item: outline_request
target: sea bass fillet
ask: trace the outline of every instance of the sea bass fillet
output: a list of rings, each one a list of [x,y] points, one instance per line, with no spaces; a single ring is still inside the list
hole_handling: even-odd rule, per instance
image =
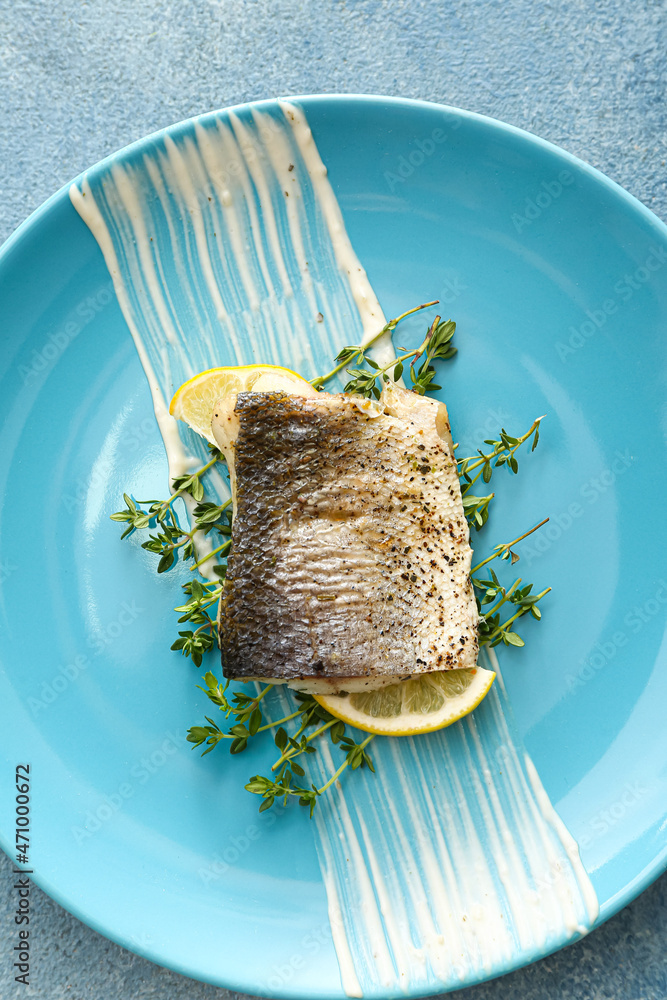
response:
[[[470,579],[471,549],[445,405],[388,383],[377,403],[346,394],[319,393],[315,398],[278,392],[244,392],[216,404],[212,432],[229,464],[235,511],[226,579],[220,605],[219,634],[224,676],[237,679],[273,679],[307,690],[353,690],[429,671],[475,667],[478,651],[478,613]]]

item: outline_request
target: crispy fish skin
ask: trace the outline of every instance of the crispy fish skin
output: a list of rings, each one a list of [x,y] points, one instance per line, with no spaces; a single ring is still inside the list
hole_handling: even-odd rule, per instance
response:
[[[478,651],[477,608],[469,578],[471,551],[445,405],[389,384],[377,405],[343,394],[307,398],[278,392],[243,393],[217,406],[212,429],[230,461],[235,498],[232,546],[220,610],[219,634],[224,676],[234,678],[271,678],[288,681],[304,678],[399,677],[434,670],[475,667]]]

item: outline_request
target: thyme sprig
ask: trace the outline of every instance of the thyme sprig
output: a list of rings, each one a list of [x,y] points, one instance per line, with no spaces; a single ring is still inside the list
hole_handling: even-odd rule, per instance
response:
[[[440,316],[436,316],[429,328],[425,340],[415,349],[401,354],[382,368],[362,351],[357,359],[359,364],[369,365],[367,369],[360,367],[346,370],[350,378],[343,390],[369,398],[379,398],[381,391],[377,384],[379,378],[384,383],[389,383],[391,370],[393,381],[398,381],[403,375],[405,363],[410,360],[409,373],[413,390],[421,395],[430,390],[436,390],[442,387],[434,382],[436,373],[432,363],[434,359],[449,360],[458,352],[451,343],[457,325],[451,320],[442,321]],[[423,357],[422,364],[416,369],[416,362]],[[339,357],[353,348],[345,348]]]
[[[224,715],[225,719],[233,716],[235,721],[229,730],[224,730],[208,716],[205,717],[209,725],[191,727],[188,731],[187,740],[197,746],[206,743],[206,749],[202,752],[202,756],[212,751],[222,739],[231,739],[230,753],[237,754],[245,750],[249,739],[260,732],[271,728],[271,724],[263,725],[263,718],[260,703],[274,685],[267,685],[254,697],[240,691],[234,691],[229,699],[227,693],[230,683],[229,679],[221,684],[210,670],[204,677],[206,687],[198,686]]]
[[[497,545],[493,550],[492,554],[476,565],[472,568],[471,573],[475,573],[484,566],[497,558],[504,560],[510,559],[513,566],[520,558],[514,550],[516,545],[548,523],[549,518],[545,518],[536,525],[510,542]]]
[[[516,451],[526,442],[532,439],[531,454],[537,446],[539,439],[539,428],[544,416],[535,419],[526,433],[518,438],[510,435],[502,428],[498,439],[486,439],[483,444],[492,446],[492,451],[485,453],[478,449],[477,455],[457,460],[461,482],[463,506],[469,525],[477,530],[481,529],[488,520],[489,512],[489,505],[495,494],[484,496],[476,496],[470,493],[471,488],[481,477],[485,484],[491,480],[494,470],[504,466],[513,474],[518,474],[518,461],[515,456]],[[471,473],[477,470],[477,474],[473,477]]]
[[[494,647],[502,641],[505,645],[524,646],[524,640],[511,627],[517,619],[528,613],[537,620],[541,620],[541,612],[536,604],[552,590],[547,588],[537,595],[531,595],[532,584],[519,589],[520,578],[507,590],[500,585],[493,571],[491,571],[492,580],[483,582],[488,587],[487,594],[495,590],[495,596],[500,598],[495,607],[481,616],[478,629],[480,647],[485,646]],[[507,601],[518,608],[510,618],[503,622],[497,609]],[[495,599],[489,596],[489,600]]]
[[[366,749],[374,737],[373,733],[358,743],[348,736],[343,736],[337,741],[345,754],[345,759],[330,778],[319,788],[312,783],[310,789],[292,784],[294,775],[302,777],[306,774],[300,766],[288,761],[282,765],[275,779],[256,774],[245,786],[248,791],[262,796],[260,813],[271,807],[276,799],[282,799],[285,806],[291,796],[296,797],[300,805],[309,808],[309,812],[312,817],[318,798],[333,786],[345,769],[350,767],[353,771],[365,766],[374,772],[372,760]],[[308,752],[315,752],[315,747],[308,747]]]
[[[518,462],[515,456],[516,451],[526,442],[532,439],[531,453],[536,449],[539,439],[539,428],[544,415],[533,421],[529,429],[525,434],[518,438],[510,436],[503,427],[500,432],[499,439],[486,439],[483,443],[493,447],[487,454],[478,449],[477,455],[464,458],[458,460],[459,474],[463,481],[462,486],[465,495],[481,476],[484,483],[490,482],[494,469],[499,468],[504,465],[514,474],[518,474]],[[477,475],[471,477],[471,473],[478,469]]]
[[[168,518],[175,500],[188,493],[195,501],[202,501],[204,497],[203,475],[217,463],[222,457],[220,451],[209,444],[209,450],[212,454],[212,458],[203,466],[191,473],[187,473],[174,478],[171,485],[172,493],[167,501],[135,501],[124,492],[123,497],[126,504],[126,508],[109,516],[113,521],[127,522],[128,526],[121,536],[121,540],[129,535],[136,529],[145,528],[152,524],[158,523],[163,524]],[[149,505],[149,510],[144,510],[136,505]]]
[[[519,618],[528,613],[537,620],[541,620],[541,609],[537,606],[539,601],[551,591],[549,587],[537,595],[531,594],[533,584],[520,587],[522,581],[519,577],[508,589],[503,586],[492,568],[489,569],[489,580],[472,575],[496,559],[509,560],[513,566],[520,558],[515,549],[516,545],[548,522],[548,517],[509,543],[504,543],[495,547],[491,555],[476,565],[471,571],[471,580],[475,593],[480,614],[479,637],[480,646],[495,646],[502,642],[506,645],[523,646],[525,641],[512,629],[513,623]],[[505,622],[501,621],[500,608],[507,603],[511,604],[516,610]],[[491,604],[490,608],[484,607]]]
[[[195,535],[199,532],[206,534],[214,529],[226,536],[231,535],[231,513],[228,509],[231,501],[220,505],[204,502],[205,493],[202,478],[222,457],[220,451],[209,446],[213,456],[208,462],[193,472],[174,478],[172,485],[173,491],[168,500],[136,500],[124,492],[125,508],[109,516],[112,520],[127,524],[120,539],[128,537],[137,530],[156,529],[140,547],[159,556],[157,572],[162,573],[171,568],[178,559],[179,551],[184,561],[195,558]],[[188,495],[198,502],[193,511],[194,521],[193,527],[188,531],[181,527],[173,506],[175,500]],[[223,550],[223,545],[194,563],[194,570],[214,554]]]
[[[200,581],[195,579],[181,586],[191,598],[186,603],[174,609],[182,614],[178,619],[179,624],[188,622],[198,627],[194,630],[179,631],[179,637],[170,648],[191,657],[197,667],[201,666],[204,654],[214,648],[217,623],[208,612],[208,608],[217,603],[222,592],[222,584],[205,587]]]
[[[365,354],[375,342],[387,333],[391,334],[396,327],[403,319],[424,309],[438,304],[438,300],[422,304],[411,309],[386,323],[379,332],[372,337],[364,346],[345,346],[334,359],[340,363],[325,375],[314,378],[310,382],[316,389],[320,389],[325,383],[329,381],[348,364],[354,359],[363,364],[365,360]]]
[[[296,693],[298,708],[281,719],[267,720],[262,711],[261,702],[273,685],[266,685],[254,697],[238,690],[229,694],[230,680],[220,682],[210,670],[204,676],[205,687],[198,686],[223,714],[225,720],[233,719],[233,724],[226,729],[209,716],[205,716],[206,725],[194,726],[188,730],[187,739],[195,747],[205,746],[201,756],[211,752],[221,741],[228,740],[230,754],[238,754],[246,749],[251,739],[269,730],[275,730],[274,741],[280,755],[271,770],[271,776],[254,775],[245,786],[248,791],[261,795],[260,812],[270,808],[276,800],[282,799],[286,803],[292,797],[296,797],[302,806],[308,806],[312,816],[318,797],[330,787],[347,766],[354,770],[364,766],[374,771],[373,763],[366,749],[372,736],[358,743],[346,733],[346,724],[329,714],[311,695]],[[319,789],[313,784],[309,789],[293,782],[305,776],[305,770],[295,758],[317,752],[311,742],[328,732],[333,746],[339,746],[345,754],[345,760],[332,777]],[[298,719],[294,733],[290,735],[284,726]],[[308,728],[314,729],[311,733],[305,734]]]
[[[474,526],[476,530],[480,530],[484,525],[488,519],[489,513],[489,505],[496,495],[493,493],[487,496],[482,497],[466,494],[462,492],[462,499],[464,512],[469,525]]]
[[[331,729],[330,738],[334,744],[338,743],[345,731],[345,724],[325,712],[325,721],[307,736],[303,734],[303,730],[309,725],[317,724],[323,716],[318,717],[318,712],[313,719],[308,717],[309,713],[307,708],[303,714],[306,718],[293,736],[288,735],[287,731],[281,727],[276,733],[275,742],[281,753],[278,759],[271,767],[272,771],[281,770],[286,763],[297,773],[303,773],[299,765],[294,765],[294,759],[302,754],[309,754],[315,752],[315,748],[310,745],[312,740]]]

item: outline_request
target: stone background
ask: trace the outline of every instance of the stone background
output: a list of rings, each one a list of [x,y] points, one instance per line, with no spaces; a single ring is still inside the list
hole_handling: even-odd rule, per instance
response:
[[[0,0],[0,241],[60,186],[107,154],[148,133],[195,114],[254,99],[310,93],[374,93],[438,101],[490,115],[536,133],[597,166],[667,221],[667,6],[660,0],[540,0],[430,0],[190,0],[189,4],[160,0]],[[14,983],[6,934],[12,924],[9,862],[0,855],[0,1000],[230,1000],[238,995],[186,979],[125,951],[81,924],[36,888],[32,891],[34,941],[39,943],[29,987]],[[460,1000],[667,1000],[667,875],[631,905],[583,941],[528,968],[479,987],[449,995]]]

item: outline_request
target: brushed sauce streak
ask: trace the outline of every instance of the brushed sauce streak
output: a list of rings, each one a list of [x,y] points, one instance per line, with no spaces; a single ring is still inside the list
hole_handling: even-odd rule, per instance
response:
[[[173,138],[165,136],[149,151],[70,188],[71,201],[99,243],[150,388],[172,478],[200,463],[206,454],[200,441],[170,416],[165,401],[187,377],[212,366],[262,361],[294,367],[311,378],[343,343],[365,342],[386,323],[382,310],[346,233],[342,215],[302,109],[282,101],[280,117],[253,108],[250,116],[206,119]],[[590,929],[599,912],[596,896],[573,839],[555,811],[517,734],[495,654],[484,654],[499,677],[476,713],[446,730],[420,738],[376,739],[371,747],[378,774],[346,775],[317,805],[314,830],[343,990],[352,997],[381,991],[450,988],[496,973],[519,954],[537,956]],[[322,785],[339,762],[339,751],[323,740],[319,754],[307,758],[308,780]],[[284,715],[293,703],[290,693],[276,688],[267,710]],[[206,486],[220,501],[229,495],[225,481],[216,473]],[[385,336],[374,348],[379,362],[391,361],[391,339]],[[198,539],[200,557],[210,551],[208,539]]]
[[[445,730],[418,738],[376,738],[370,747],[377,774],[358,772],[353,779],[344,778],[321,800],[315,812],[319,853],[344,988],[350,996],[374,995],[378,990],[455,988],[501,971],[519,954],[537,957],[588,931],[598,915],[597,898],[574,841],[554,809],[518,736],[494,651],[483,651],[479,661],[499,675],[490,693],[473,714]],[[323,784],[340,763],[340,752],[322,741],[319,754],[305,759],[306,783]],[[280,716],[294,709],[290,694],[281,690],[278,695]],[[345,935],[337,923],[342,918]]]
[[[255,109],[250,123],[231,113],[228,124],[217,118],[205,127],[199,123],[177,142],[168,135],[151,151],[126,164],[114,163],[92,187],[88,177],[70,187],[70,199],[101,248],[121,307],[150,385],[155,412],[168,456],[170,479],[202,463],[208,457],[201,441],[170,416],[166,402],[180,384],[197,372],[224,364],[270,363],[294,367],[310,378],[322,372],[315,355],[330,361],[332,344],[367,342],[387,321],[349,241],[338,205],[302,111],[282,102],[282,121]],[[223,480],[213,475],[207,484],[221,503],[230,495]],[[378,359],[391,360],[391,337],[385,335],[375,346]],[[199,532],[195,539],[200,560],[212,550],[210,539]],[[213,579],[213,559],[202,564],[203,573]]]

